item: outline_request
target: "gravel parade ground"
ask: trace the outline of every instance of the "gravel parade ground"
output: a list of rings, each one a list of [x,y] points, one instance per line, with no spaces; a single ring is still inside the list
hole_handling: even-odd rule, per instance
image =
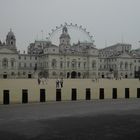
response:
[[[24,104],[4,105],[0,105],[0,140],[140,140],[140,99],[118,99],[116,100],[103,100],[81,101],[55,102],[32,104]]]

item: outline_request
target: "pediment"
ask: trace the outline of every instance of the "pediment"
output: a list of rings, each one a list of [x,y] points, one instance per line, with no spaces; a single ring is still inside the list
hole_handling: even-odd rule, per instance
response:
[[[4,53],[8,54],[7,53],[9,54],[13,53],[11,54],[15,53],[15,51],[7,48],[0,48],[0,53]]]

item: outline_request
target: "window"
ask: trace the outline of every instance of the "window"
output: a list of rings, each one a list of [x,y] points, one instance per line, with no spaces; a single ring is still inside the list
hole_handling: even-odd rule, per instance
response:
[[[71,65],[73,69],[77,67],[76,66],[77,63],[75,59],[73,59],[71,63]]]
[[[24,67],[26,68],[26,63],[24,63]]]
[[[6,58],[5,57],[2,61],[2,66],[3,68],[7,68],[8,66],[8,59]]]
[[[78,62],[78,66],[80,69],[81,62]]]
[[[56,72],[52,72],[52,75],[55,76],[57,75]]]
[[[15,39],[13,38],[15,37],[11,36],[11,40]]]
[[[63,77],[63,72],[60,72],[60,76]]]
[[[86,62],[84,62],[84,70],[86,67]]]
[[[32,68],[32,63],[30,63],[30,68]]]
[[[11,75],[14,76],[16,74],[13,72],[11,72]]]
[[[26,75],[26,72],[23,72],[23,75]]]
[[[71,62],[67,61],[67,67],[69,68],[70,63]]]
[[[60,68],[63,68],[63,62],[61,60],[60,64]]]
[[[128,63],[126,61],[125,66],[126,71],[128,68]]]
[[[130,63],[130,70],[132,70],[132,63]]]
[[[94,59],[92,62],[92,68],[95,68],[96,66],[96,61]]]
[[[46,67],[48,67],[48,62],[46,62]]]
[[[11,66],[13,69],[14,65],[14,61],[16,60],[12,59],[11,62]]]
[[[11,41],[11,45],[13,45],[13,41]]]
[[[56,68],[57,67],[57,63],[56,59],[53,59],[52,62],[52,68]]]

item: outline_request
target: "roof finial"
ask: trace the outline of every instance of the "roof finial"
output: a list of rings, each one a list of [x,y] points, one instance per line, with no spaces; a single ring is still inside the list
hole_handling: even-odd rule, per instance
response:
[[[10,32],[12,32],[12,28],[10,28]]]

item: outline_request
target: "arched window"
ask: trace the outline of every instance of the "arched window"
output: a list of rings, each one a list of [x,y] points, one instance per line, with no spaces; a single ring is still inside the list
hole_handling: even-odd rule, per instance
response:
[[[8,66],[8,59],[6,58],[5,57],[2,61],[2,66],[3,68],[7,68]]]

